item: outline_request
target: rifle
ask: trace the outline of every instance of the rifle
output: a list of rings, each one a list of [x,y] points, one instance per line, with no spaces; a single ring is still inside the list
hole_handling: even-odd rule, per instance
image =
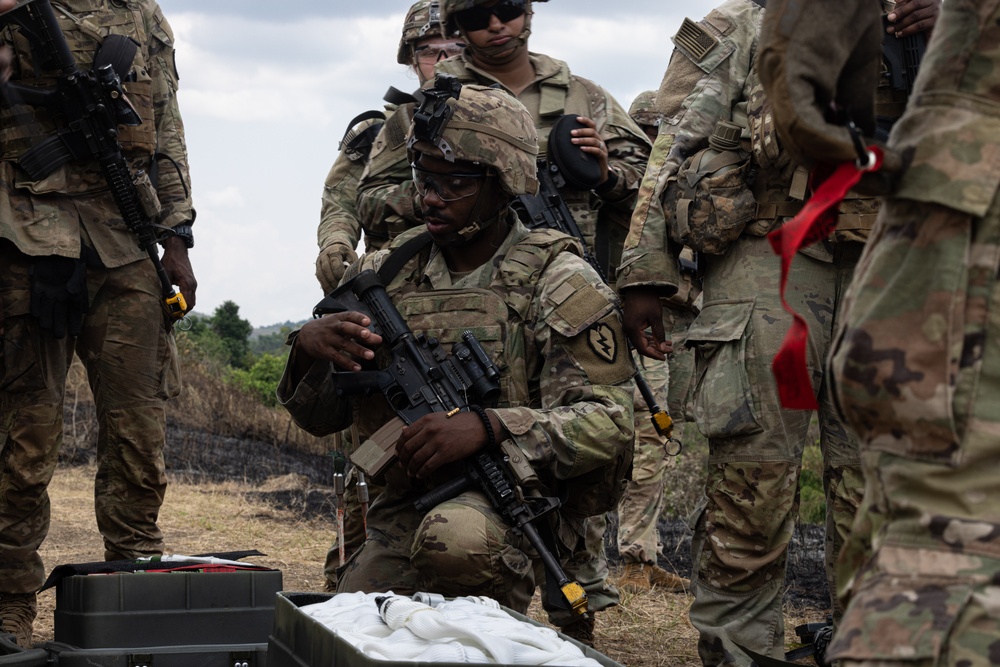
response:
[[[606,285],[608,280],[602,268],[589,248],[587,242],[560,193],[560,188],[566,186],[566,179],[555,160],[542,159],[538,161],[537,173],[539,188],[535,195],[524,194],[516,197],[512,206],[526,225],[533,229],[543,228],[554,229],[572,236],[578,240],[583,248],[584,258],[595,270]],[[650,387],[638,368],[633,378],[650,412],[653,425],[657,433],[668,441],[680,446],[680,441],[672,436],[673,424],[671,417],[660,407]],[[627,346],[630,354],[634,348],[626,336]]]
[[[891,90],[905,93],[905,99],[909,99],[923,57],[927,47],[927,38],[924,32],[898,38],[883,32],[882,45],[883,78],[887,81]],[[895,119],[887,116],[878,116],[877,121],[876,138],[886,141]],[[889,25],[887,17],[883,15],[883,29]]]
[[[473,334],[467,330],[447,354],[436,339],[413,334],[387,294],[378,274],[366,269],[330,296],[340,300],[341,307],[324,311],[359,310],[368,314],[391,354],[391,361],[383,370],[334,373],[333,378],[338,391],[346,395],[365,394],[379,389],[401,419],[409,425],[428,413],[470,411],[472,405],[493,407],[500,396],[499,371]],[[550,540],[543,538],[534,522],[561,505],[557,498],[524,496],[512,477],[512,466],[525,479],[535,474],[520,453],[507,454],[499,448],[488,448],[465,460],[466,473],[422,496],[413,504],[417,510],[425,513],[435,506],[475,486],[485,494],[494,508],[516,532],[525,536],[539,555],[549,575],[546,579],[549,602],[560,609],[569,606],[576,614],[586,614],[587,596],[582,587],[568,577],[553,554]],[[382,437],[376,432],[351,458],[360,465],[370,454],[365,448],[382,448],[374,444],[378,440],[396,442],[393,436]],[[349,290],[358,301],[343,297]],[[399,433],[390,424],[388,433]]]
[[[133,175],[125,159],[118,138],[118,125],[140,125],[141,120],[123,90],[120,70],[131,66],[137,46],[127,37],[110,35],[105,39],[90,71],[84,73],[77,65],[61,30],[49,0],[28,0],[3,16],[22,27],[40,61],[60,71],[55,88],[49,90],[13,83],[5,84],[5,94],[24,104],[46,108],[65,118],[66,127],[25,152],[19,164],[33,180],[39,180],[66,162],[93,160],[98,162],[122,218],[152,261],[161,284],[162,297],[172,318],[182,319],[188,307],[183,295],[175,291],[160,260],[153,220],[159,216],[160,207],[155,188],[148,174],[141,170]]]

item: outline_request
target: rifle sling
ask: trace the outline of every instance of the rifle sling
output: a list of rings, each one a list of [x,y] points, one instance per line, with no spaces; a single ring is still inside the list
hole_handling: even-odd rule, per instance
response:
[[[388,285],[408,261],[423,250],[432,240],[430,233],[425,232],[410,239],[391,252],[377,272],[383,285]]]

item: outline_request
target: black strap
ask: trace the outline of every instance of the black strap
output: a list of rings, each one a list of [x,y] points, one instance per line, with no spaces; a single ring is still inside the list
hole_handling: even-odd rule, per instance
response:
[[[391,252],[377,272],[383,285],[388,285],[408,261],[422,251],[432,240],[430,233],[425,232],[409,240]]]
[[[429,245],[432,239],[430,234],[425,232],[410,239],[391,252],[385,260],[377,273],[383,285],[387,285],[398,273],[407,262]],[[338,287],[318,302],[313,310],[313,317],[355,309],[357,305],[350,285],[352,278]]]
[[[383,97],[383,99],[387,102],[391,104],[401,105],[411,103],[417,103],[420,101],[417,96],[419,92],[411,94],[410,93],[406,93],[392,86],[391,85]]]
[[[369,110],[356,116],[349,122],[344,136],[341,141],[343,142],[347,140],[353,128],[364,121],[372,119],[379,119],[384,121],[386,118],[385,114],[381,111],[377,110]]]

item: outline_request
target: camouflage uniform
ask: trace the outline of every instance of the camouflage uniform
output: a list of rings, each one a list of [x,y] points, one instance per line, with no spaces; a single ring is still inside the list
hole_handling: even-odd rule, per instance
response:
[[[618,585],[641,590],[647,589],[651,583],[647,568],[630,568],[628,564],[655,565],[661,546],[657,525],[664,508],[664,493],[668,470],[675,460],[667,454],[665,442],[652,425],[643,397],[637,392],[634,398],[636,409],[636,440],[633,473],[619,507],[618,551],[626,566]],[[677,430],[683,422],[686,399],[690,383],[694,352],[685,348],[677,348],[669,359],[669,363],[643,358],[634,353],[635,358],[661,406],[666,406]],[[694,317],[693,302],[700,291],[689,273],[685,273],[685,288],[673,297],[664,300],[663,323],[665,332],[672,337],[682,338]],[[644,130],[652,142],[655,138],[662,116],[654,107],[655,91],[646,91],[635,98],[629,110],[629,116]]]
[[[770,121],[769,110],[753,66],[763,8],[749,0],[726,0],[699,23],[686,20],[674,39],[675,50],[657,96],[657,107],[669,110],[652,152],[622,260],[618,289],[643,286],[667,290],[680,284],[673,243],[690,243],[703,254],[703,308],[689,329],[686,341],[696,352],[693,410],[699,430],[710,442],[705,508],[698,514],[692,546],[695,600],[689,615],[700,634],[699,653],[705,665],[749,664],[749,658],[735,647],[737,643],[780,659],[783,654],[782,596],[788,543],[795,525],[798,505],[797,484],[811,413],[781,409],[770,363],[792,321],[779,298],[780,264],[764,235],[800,210],[806,176],[781,149]],[[839,312],[838,304],[861,251],[865,230],[874,221],[875,202],[858,200],[845,204],[837,233],[822,243],[804,250],[791,265],[786,299],[810,324],[808,362],[820,406],[819,415],[827,506],[827,570],[832,580],[834,559],[848,533],[861,497],[862,485],[856,444],[834,413],[822,370]],[[672,183],[685,181],[678,174],[686,160],[704,147],[718,120],[732,121],[742,130],[743,169],[755,172],[752,190],[747,178],[718,202],[717,223],[736,226],[735,237],[724,247],[698,247],[674,210],[665,211],[664,199]]]
[[[892,198],[887,199],[845,301],[845,315],[832,358],[837,400],[849,425],[860,436],[866,485],[865,501],[872,532],[874,554],[852,585],[850,603],[828,654],[846,665],[1000,665],[1000,625],[997,600],[1000,581],[1000,488],[997,482],[1000,445],[996,407],[1000,326],[993,310],[1000,301],[1000,220],[998,142],[1000,135],[1000,1],[947,0],[944,4],[907,110],[893,130],[888,146],[911,157]]]
[[[341,149],[324,182],[319,226],[317,230],[317,240],[320,251],[316,261],[316,275],[325,294],[335,289],[345,269],[344,262],[351,263],[357,259],[354,251],[361,239],[361,228],[356,209],[356,191],[364,168],[366,155],[359,151],[345,150],[342,142]],[[349,129],[348,133],[362,133],[381,122],[376,119],[369,119]]]
[[[46,489],[54,471],[63,434],[63,406],[67,369],[75,350],[84,363],[95,397],[99,423],[95,506],[107,560],[161,553],[164,541],[156,522],[166,485],[163,452],[165,433],[164,402],[179,392],[176,351],[154,266],[123,222],[96,163],[68,162],[40,181],[29,182],[17,162],[28,148],[60,127],[45,112],[15,105],[0,107],[0,297],[0,329],[3,333],[0,367],[0,593],[31,593],[41,586],[45,572],[37,550],[49,530],[49,502]],[[188,174],[183,128],[177,105],[172,32],[156,2],[149,0],[120,3],[103,0],[66,0],[54,9],[80,69],[88,70],[96,48],[110,31],[132,37],[141,45],[132,66],[137,80],[123,84],[144,122],[138,127],[121,127],[120,142],[132,168],[149,171],[154,149],[176,159],[180,173],[169,165],[160,170],[158,192],[163,209],[159,222],[170,227],[193,222],[195,215],[185,184]],[[52,255],[72,258],[87,257],[86,284],[90,305],[78,337],[54,338],[29,312],[33,259]],[[0,41],[14,47],[14,80],[50,87],[55,78],[51,71],[36,77],[26,39],[10,26],[0,32]]]
[[[387,290],[414,333],[429,332],[444,343],[454,342],[465,331],[471,329],[504,373],[503,396],[495,412],[541,478],[543,493],[573,494],[574,478],[609,461],[630,447],[632,436],[632,366],[625,351],[613,294],[572,250],[576,244],[564,235],[547,231],[529,232],[512,217],[513,229],[489,263],[455,281],[437,248],[423,251],[389,283]],[[423,515],[412,504],[429,486],[409,478],[397,464],[386,473],[385,490],[373,503],[368,516],[368,539],[341,574],[338,591],[391,590],[401,594],[423,589],[447,595],[484,594],[518,611],[526,610],[535,588],[533,553],[477,491],[467,492]],[[329,380],[329,365],[317,363],[295,388],[283,377],[278,396],[299,424],[316,435],[336,431],[352,418],[364,437],[394,416],[382,398],[365,398],[364,410],[337,395]],[[572,499],[552,517],[562,550],[573,553],[584,538],[584,517],[573,513]],[[587,340],[593,326],[607,326],[616,346],[617,356],[599,355]],[[377,268],[388,254],[384,251],[362,258],[361,268]],[[416,233],[415,229],[399,238],[393,247]]]
[[[518,98],[530,112],[538,130],[540,155],[546,153],[548,132],[561,115],[569,113],[585,116],[595,121],[597,130],[607,146],[609,170],[615,176],[613,184],[605,190],[581,191],[564,188],[561,193],[589,245],[603,262],[606,275],[611,275],[617,263],[649,149],[648,140],[615,99],[597,84],[571,73],[566,63],[534,52],[530,56],[537,78],[519,94]],[[358,208],[365,225],[373,225],[375,232],[392,238],[408,228],[420,224],[416,194],[405,153],[405,137],[410,118],[397,112],[388,121],[377,139],[359,189]],[[592,562],[591,568],[582,566],[570,573],[578,580],[596,582],[587,591],[593,609],[599,610],[618,603],[618,591],[604,582],[607,565],[603,541],[603,525],[589,529],[588,558],[582,555],[575,558],[575,563]],[[492,74],[476,67],[465,54],[438,63],[437,71],[456,76],[463,84],[474,83],[504,87]],[[549,619],[561,627],[571,621],[571,617],[555,614]],[[604,517],[595,517],[592,521],[603,524]]]

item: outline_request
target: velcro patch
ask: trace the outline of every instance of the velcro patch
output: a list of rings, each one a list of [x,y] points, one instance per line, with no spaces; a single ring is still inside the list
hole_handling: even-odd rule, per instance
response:
[[[674,38],[674,44],[696,62],[701,62],[712,50],[719,43],[718,39],[700,24],[685,18],[680,28]]]

